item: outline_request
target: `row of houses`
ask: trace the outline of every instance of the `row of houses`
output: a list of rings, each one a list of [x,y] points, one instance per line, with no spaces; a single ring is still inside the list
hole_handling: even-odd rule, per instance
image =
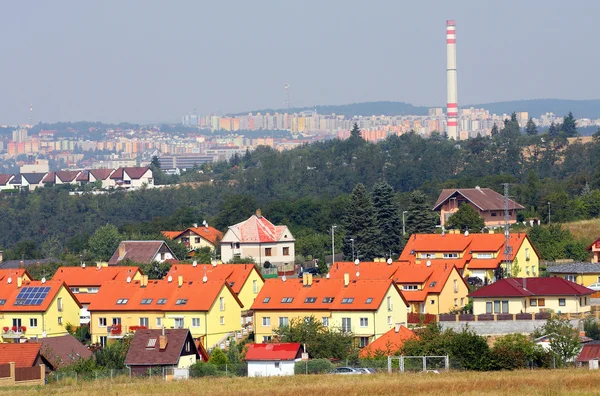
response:
[[[0,174],[0,191],[5,190],[33,190],[47,186],[58,185],[68,185],[83,186],[87,184],[96,183],[103,189],[116,188],[135,189],[144,186],[154,186],[154,181],[152,171],[149,167],[122,167],[117,169],[68,170],[60,171],[33,173],[5,174]]]

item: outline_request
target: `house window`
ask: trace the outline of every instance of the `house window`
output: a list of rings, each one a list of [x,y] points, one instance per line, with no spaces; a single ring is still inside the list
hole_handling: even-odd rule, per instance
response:
[[[99,291],[99,287],[88,287],[87,292],[90,293],[98,293]]]
[[[458,300],[456,297],[454,300],[454,306],[458,306]]]
[[[20,318],[13,318],[12,321],[12,327],[17,327],[15,328],[20,329],[21,327],[21,323],[22,323]]]
[[[282,298],[281,302],[284,303],[291,303],[293,301],[293,297],[285,297],[283,298]]]
[[[187,304],[188,299],[180,299],[176,300],[176,305],[183,305]]]
[[[190,243],[189,242],[189,237],[182,237],[181,239],[184,244]]]
[[[487,301],[489,302],[486,302],[486,314],[492,314],[493,312],[493,303],[491,301]]]
[[[174,328],[179,329],[185,328],[184,327],[184,318],[174,318]]]
[[[343,298],[342,300],[342,304],[352,304],[354,299],[355,298]]]
[[[447,259],[451,259],[458,258],[458,253],[445,253],[444,252],[443,257]]]
[[[558,299],[559,303],[559,306],[566,306],[566,299],[564,298],[560,298]],[[581,304],[581,300],[582,300],[580,297],[580,306]]]
[[[98,318],[98,326],[101,327],[106,327],[107,325],[107,321],[105,317],[102,317]]]
[[[304,303],[315,303],[316,301],[316,297],[306,297]]]
[[[263,317],[262,320],[262,326],[265,326],[266,327],[271,325],[270,317]]]
[[[279,320],[279,327],[288,326],[289,324],[288,317],[280,317]]]
[[[116,303],[118,305],[125,305],[128,301],[128,299],[118,299]]]
[[[327,317],[322,317],[322,322],[323,326],[328,327],[329,327],[329,318]]]
[[[139,320],[139,325],[148,328],[149,324],[149,318],[145,317],[140,317]]]
[[[393,324],[392,323],[392,316],[388,316],[387,319],[388,326],[389,325]]]
[[[62,325],[63,321],[62,320],[62,316],[59,316],[58,319],[58,324],[61,325]]]
[[[270,297],[265,297],[263,301],[264,304],[265,302],[265,304],[269,302],[270,301]]]
[[[529,275],[530,271],[530,270],[529,266],[526,266],[526,274]]]
[[[430,302],[431,305],[434,305],[435,304],[435,300],[433,299],[431,299]]]
[[[272,255],[272,248],[265,248],[265,256],[269,257],[270,256]]]
[[[455,280],[453,282],[454,289],[454,293],[458,293],[458,282],[459,281]]]
[[[71,289],[72,293],[76,294],[80,293],[80,289],[78,287],[74,287],[72,288]]]
[[[508,300],[503,300],[502,303],[502,313],[509,313],[509,305]]]
[[[200,327],[200,318],[192,318],[192,327]]]
[[[435,258],[435,254],[433,253],[420,253],[420,258],[422,259],[426,259]]]
[[[494,313],[499,314],[497,313],[501,313],[500,308],[500,302],[499,300],[495,300],[494,303]]]
[[[162,326],[162,319],[161,317],[157,317],[156,320],[156,327],[161,328]]]
[[[99,338],[99,342],[102,347],[105,347],[107,343],[107,336],[100,336]]]
[[[283,255],[285,256],[289,256],[290,252],[289,254],[289,247],[283,247]]]
[[[404,290],[418,290],[418,285],[403,285],[402,288]]]
[[[63,311],[63,308],[62,297],[60,297],[57,299],[57,303],[58,311],[61,312]]]
[[[30,318],[30,322],[29,326],[32,328],[36,328],[37,326],[37,318]]]
[[[498,216],[497,215],[497,213],[495,212],[491,212],[491,216],[494,217]]]
[[[530,307],[536,307],[537,305],[537,300],[535,299],[530,299]]]
[[[334,297],[324,297],[322,302],[325,303],[332,303],[334,301]]]
[[[265,343],[269,343],[271,341],[272,337],[273,336],[263,336],[263,341],[261,342]]]
[[[224,325],[225,323],[225,321],[224,316],[221,316],[220,319],[220,325]]]
[[[275,361],[274,366],[276,369],[280,369],[280,362],[276,362]]]
[[[493,258],[493,254],[491,253],[477,253],[477,259],[491,259]]]
[[[525,248],[525,256],[527,261],[531,260],[530,259],[530,257],[529,248]]]
[[[369,337],[360,337],[359,344],[361,349],[367,346],[369,342]]]
[[[565,279],[572,282],[576,282],[577,276],[575,275],[565,275],[564,279]]]
[[[392,305],[392,300],[391,296],[388,296],[387,299],[387,307],[388,311],[392,311],[393,306]]]
[[[368,318],[360,318],[360,327],[368,327]]]
[[[153,299],[142,299],[141,304],[144,305],[148,305],[152,303]]]
[[[460,305],[463,306],[464,306],[464,298],[461,298],[460,301]]]
[[[344,332],[350,332],[351,330],[351,318],[342,318],[342,326],[341,330]]]
[[[163,261],[165,260],[165,253],[163,252],[164,253],[160,253],[160,260]]]
[[[258,293],[258,285],[257,280],[253,280],[253,293],[256,294]]]
[[[545,299],[543,298],[539,298],[537,301],[539,307],[544,307],[545,305]]]
[[[198,243],[196,244],[200,243],[200,237],[195,237],[195,243]]]
[[[186,352],[190,352],[191,348],[191,344],[188,340],[186,343],[186,348],[185,346]]]
[[[224,311],[225,309],[225,301],[224,297],[220,297],[219,300],[220,307],[220,311]]]
[[[365,304],[371,304],[373,300],[373,298],[370,298],[370,297],[366,299]]]

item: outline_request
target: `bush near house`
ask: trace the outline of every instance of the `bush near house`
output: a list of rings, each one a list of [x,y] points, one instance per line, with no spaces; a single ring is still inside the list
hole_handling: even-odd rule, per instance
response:
[[[322,359],[316,359],[305,361],[296,362],[294,368],[294,374],[323,374],[331,372],[334,368],[334,365],[327,359],[320,358]]]

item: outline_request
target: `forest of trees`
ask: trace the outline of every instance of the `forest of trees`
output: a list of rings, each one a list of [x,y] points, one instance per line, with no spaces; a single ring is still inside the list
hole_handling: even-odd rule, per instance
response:
[[[8,257],[38,258],[65,252],[77,254],[90,250],[89,239],[98,228],[112,223],[126,238],[158,235],[161,230],[179,229],[204,220],[221,229],[247,218],[259,208],[272,223],[289,225],[297,240],[296,251],[303,256],[321,257],[330,253],[331,225],[348,225],[348,208],[352,206],[352,193],[359,184],[363,186],[362,198],[368,197],[373,205],[373,215],[381,220],[389,216],[398,227],[402,212],[406,211],[406,233],[421,232],[419,224],[434,224],[435,218],[422,210],[431,207],[442,188],[483,186],[502,192],[502,183],[510,183],[510,196],[526,207],[519,219],[538,218],[547,223],[549,201],[552,209],[552,223],[600,217],[600,133],[596,133],[592,143],[567,143],[567,138],[578,135],[572,115],[568,115],[548,133],[538,134],[536,130],[522,135],[515,118],[506,121],[491,138],[479,137],[457,143],[436,133],[427,140],[413,133],[390,137],[376,144],[368,143],[355,133],[345,141],[335,140],[310,144],[283,153],[264,146],[226,162],[206,164],[189,173],[209,182],[199,187],[182,186],[98,195],[71,196],[64,188],[56,187],[4,196],[0,201],[0,246]],[[348,255],[343,233],[341,229],[336,235],[336,244]],[[384,241],[385,250],[376,254],[383,254],[399,247]],[[383,208],[392,206],[398,210],[390,215]],[[379,220],[380,230],[388,226]]]

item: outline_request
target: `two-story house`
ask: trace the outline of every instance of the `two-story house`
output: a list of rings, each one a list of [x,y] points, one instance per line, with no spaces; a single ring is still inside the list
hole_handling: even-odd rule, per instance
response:
[[[75,297],[64,283],[59,281],[48,281],[44,279],[40,281],[26,280],[20,276],[7,275],[0,282],[0,339],[4,342],[18,342],[23,339],[35,337],[43,338],[63,335],[67,334],[65,327],[68,323],[79,324],[79,311],[81,306]]]
[[[110,177],[115,170],[113,169],[93,169],[89,170],[83,170],[77,178],[76,181],[82,186],[91,183],[101,183],[100,187],[105,189],[111,187],[111,181]]]
[[[312,278],[312,274],[304,274],[302,279],[267,279],[251,308],[254,312],[255,341],[260,342],[267,342],[271,340],[277,328],[290,325],[292,320],[313,317],[325,326],[339,329],[353,334],[359,346],[364,347],[399,323],[406,324],[408,303],[395,283],[391,279],[383,280],[351,279],[348,273],[342,279]]]
[[[505,207],[504,196],[489,188],[481,188],[478,186],[474,188],[452,189],[443,189],[432,210],[440,212],[440,223],[443,227],[451,215],[455,213],[462,204],[466,204],[470,205],[480,214],[484,221],[486,227],[500,227],[504,225],[504,209]],[[525,209],[523,206],[508,198],[509,224],[516,224],[516,211]]]
[[[100,264],[95,266],[68,267],[59,267],[55,273],[52,279],[57,281],[61,281],[65,283],[76,297],[81,305],[79,324],[88,324],[90,321],[90,315],[87,308],[94,299],[98,297],[98,293],[104,282],[109,281],[121,281],[124,283],[128,280],[140,280],[144,273],[136,266],[111,266]]]
[[[168,238],[183,244],[191,251],[202,248],[207,247],[214,251],[217,247],[223,237],[223,233],[215,228],[207,225],[200,227],[196,224],[192,225],[194,226],[182,231],[162,231],[160,232]]]
[[[592,258],[591,262],[594,263],[599,263],[600,261],[600,238],[598,238],[589,246],[588,246],[587,250],[591,252],[592,256]]]
[[[288,264],[293,264],[295,259],[295,240],[288,227],[283,225],[277,226],[273,225],[270,221],[263,217],[260,210],[257,210],[256,214],[244,221],[229,227],[221,241],[221,257],[223,262],[228,262],[235,257],[250,257],[257,261],[258,264],[262,266],[266,263],[277,266]]]
[[[144,185],[151,187],[154,185],[154,181],[152,171],[149,167],[122,167],[117,169],[110,175],[111,187],[116,187],[130,189],[134,189],[142,187]]]
[[[507,250],[506,239],[504,235],[496,233],[477,234],[473,233],[443,233],[441,234],[417,234],[411,235],[400,257],[400,261],[418,264],[430,262],[432,264],[445,264],[456,267],[460,274],[464,277],[479,277],[482,281],[493,282],[496,278],[497,271],[500,267],[504,273],[516,277],[535,277],[539,275],[539,256],[528,236],[524,233],[513,233],[509,234]]]
[[[235,332],[241,331],[240,315],[243,305],[228,284],[222,280],[212,280],[208,275],[201,280],[185,280],[181,275],[176,278],[169,277],[165,280],[149,280],[145,274],[139,281],[134,280],[130,282],[116,281],[106,281],[98,292],[98,297],[92,301],[88,308],[91,315],[90,326],[92,341],[104,345],[110,338],[120,338],[139,329],[182,329],[189,328],[193,337],[201,342],[207,349],[218,345]]]
[[[173,252],[164,241],[153,240],[151,241],[137,240],[139,241],[122,241],[108,262],[109,265],[117,265],[128,260],[129,260],[135,263],[149,263],[156,262],[161,263],[167,260],[177,260],[177,258]]]

